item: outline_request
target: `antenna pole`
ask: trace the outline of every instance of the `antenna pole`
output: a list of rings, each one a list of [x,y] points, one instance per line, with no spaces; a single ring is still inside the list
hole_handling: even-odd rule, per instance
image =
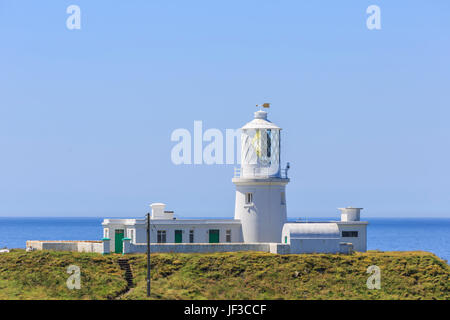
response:
[[[147,297],[150,297],[151,288],[150,285],[150,213],[147,213],[147,231],[146,229],[147,233]]]

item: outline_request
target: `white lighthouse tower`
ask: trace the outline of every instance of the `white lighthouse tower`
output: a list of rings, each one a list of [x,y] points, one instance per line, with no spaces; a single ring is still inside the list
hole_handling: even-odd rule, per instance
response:
[[[287,174],[288,165],[283,171],[280,166],[280,132],[281,128],[268,120],[266,111],[260,110],[255,112],[254,119],[241,128],[241,167],[235,170],[235,175],[232,181],[236,186],[235,219],[241,220],[243,238],[243,242],[280,242],[282,229],[287,219],[285,187],[289,181]],[[269,107],[265,103],[263,107]]]

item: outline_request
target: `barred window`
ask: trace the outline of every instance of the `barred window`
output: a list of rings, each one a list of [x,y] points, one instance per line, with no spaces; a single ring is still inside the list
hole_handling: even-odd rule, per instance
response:
[[[342,231],[342,237],[358,237],[358,231]]]
[[[226,242],[231,242],[231,230],[226,230]]]
[[[158,230],[157,233],[157,243],[166,243],[166,231],[164,230]]]

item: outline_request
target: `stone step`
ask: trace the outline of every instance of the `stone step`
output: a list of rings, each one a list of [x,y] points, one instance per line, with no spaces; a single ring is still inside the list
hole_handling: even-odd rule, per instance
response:
[[[133,276],[131,268],[129,264],[129,260],[127,259],[118,259],[118,263],[120,267],[121,270],[125,271],[124,277],[127,283],[128,288],[133,286]]]

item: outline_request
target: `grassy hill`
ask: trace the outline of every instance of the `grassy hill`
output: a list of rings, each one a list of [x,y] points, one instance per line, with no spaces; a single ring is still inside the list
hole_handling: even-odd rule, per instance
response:
[[[38,251],[27,253],[23,250],[13,250],[9,253],[0,254],[0,299],[109,299],[114,297],[121,291],[126,289],[126,282],[117,262],[117,257],[109,256],[103,256],[93,253],[58,252],[50,251]],[[71,265],[78,265],[81,270],[81,290],[69,290],[65,284],[68,278],[67,267]]]
[[[153,254],[151,258],[152,274],[152,299],[446,299],[450,299],[450,267],[443,261],[431,253],[423,252],[377,252],[357,253],[352,256],[324,254],[298,255],[277,255],[262,253],[239,252],[235,253],[193,254]],[[41,251],[27,253],[23,250],[15,250],[9,253],[0,254],[0,299],[146,299],[146,256],[141,254],[127,255],[134,275],[134,287],[129,290],[122,271],[117,262],[121,255],[112,255],[102,256],[97,254]],[[81,269],[81,290],[69,290],[65,284],[69,274],[65,271],[70,264],[78,265]],[[381,290],[367,290],[366,282],[369,275],[366,271],[369,265],[378,265],[381,270]]]

